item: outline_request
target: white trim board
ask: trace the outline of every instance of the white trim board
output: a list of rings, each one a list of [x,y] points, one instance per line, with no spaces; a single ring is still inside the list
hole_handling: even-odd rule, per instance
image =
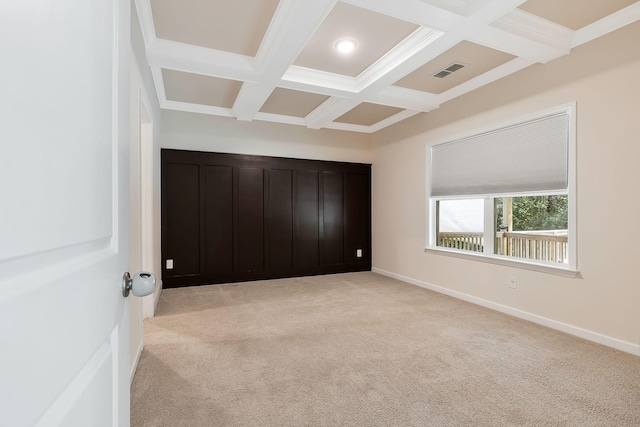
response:
[[[134,379],[143,349],[143,341],[141,341],[138,349],[136,352],[136,356],[134,361],[135,362],[131,364],[130,371],[130,388],[132,384]]]
[[[372,272],[426,289],[462,300],[487,308],[538,324],[553,329],[634,355],[640,356],[640,344],[632,343],[578,327],[557,321],[534,314],[470,295],[418,280],[373,267]]]

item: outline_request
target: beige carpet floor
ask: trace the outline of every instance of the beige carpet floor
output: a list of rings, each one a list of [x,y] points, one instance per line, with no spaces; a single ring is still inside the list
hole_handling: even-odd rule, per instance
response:
[[[156,317],[145,321],[145,346],[132,387],[132,426],[626,426],[640,426],[640,358],[458,300],[371,273],[347,274],[163,290]]]

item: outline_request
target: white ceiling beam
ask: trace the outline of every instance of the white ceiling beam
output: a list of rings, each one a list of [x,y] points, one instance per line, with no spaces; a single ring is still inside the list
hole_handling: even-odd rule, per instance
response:
[[[281,0],[256,57],[256,65],[262,76],[260,83],[251,83],[243,85],[233,107],[234,113],[239,120],[252,120],[260,109],[287,70],[291,65],[338,0]]]
[[[372,133],[421,113],[420,111],[405,110],[381,121],[373,125],[369,126],[338,122],[332,122],[325,127],[329,129],[366,133]]]
[[[462,38],[459,32],[450,32],[445,34],[395,67],[379,77],[378,80],[369,85],[359,93],[348,99],[339,100],[337,99],[331,99],[321,105],[318,109],[307,116],[307,126],[314,129],[325,127],[330,123],[344,114],[362,102],[370,98],[411,72],[430,61],[459,42]],[[330,111],[327,106],[333,106]]]
[[[281,87],[290,87],[287,85],[302,87],[314,88],[319,90],[321,89],[333,93],[343,94],[347,97],[359,92],[360,87],[357,79],[353,77],[293,65],[288,68],[278,85]]]
[[[439,107],[440,103],[438,95],[420,91],[404,88],[397,86],[389,86],[374,94],[365,100],[365,102],[391,106],[421,112],[427,112],[435,109]]]
[[[514,9],[485,28],[471,32],[469,39],[515,55],[531,59],[537,62],[544,63],[569,53],[574,35],[574,31],[563,26],[518,9]]]
[[[319,129],[327,126],[335,120],[343,115],[362,102],[362,100],[353,98],[344,99],[332,97],[328,99],[305,117],[305,121],[308,127],[312,129]]]
[[[464,10],[465,16],[470,16],[474,14],[484,7],[493,0],[466,0]]]
[[[562,56],[568,54],[569,50],[558,49],[523,36],[514,34],[492,26],[489,26],[469,32],[466,39],[472,42],[517,56],[526,58],[540,63],[544,63]]]
[[[411,58],[439,38],[444,33],[426,28],[420,28],[414,32],[355,78],[296,66],[291,66],[282,78],[282,80],[317,86],[322,86],[349,94],[359,93],[368,86],[374,83],[390,71]]]
[[[384,128],[392,125],[399,122],[407,119],[421,113],[420,111],[405,110],[383,120],[371,126],[371,132],[375,132]]]
[[[516,8],[526,0],[341,0],[347,3],[420,25],[419,29],[356,78],[291,65],[338,0],[281,0],[256,58],[159,39],[155,33],[150,0],[134,0],[140,21],[156,91],[162,108],[237,118],[241,120],[258,120],[319,128],[323,127],[348,131],[371,133],[424,111],[431,111],[443,103],[539,62],[543,63],[569,53],[571,49],[640,19],[640,1],[577,31],[573,31]],[[465,39],[475,43],[512,54],[517,58],[438,95],[394,86],[395,82]],[[232,109],[167,100],[162,73],[164,68],[245,82]],[[330,96],[330,98],[305,118],[258,112],[275,87],[279,87]],[[362,102],[392,106],[405,110],[371,126],[334,122],[341,116]]]
[[[637,21],[640,20],[640,1],[595,22],[577,31],[574,36],[572,47],[576,47]]]
[[[309,82],[313,80],[309,78],[301,78],[300,81],[294,81],[296,78],[289,79],[290,76],[289,71],[277,87],[299,91],[312,93],[341,98],[348,98],[353,96],[356,92],[357,82],[355,78],[347,77],[351,81],[344,85],[335,85],[326,81],[337,75],[314,70],[305,69],[293,66],[291,68],[298,68],[302,70],[308,70],[310,75],[317,75],[313,84]],[[420,91],[394,86],[388,86],[364,101],[368,102],[392,106],[399,108],[416,110],[425,112],[437,108],[437,104],[438,100],[436,95]],[[341,86],[341,89],[335,87]]]
[[[403,62],[392,68],[391,67],[374,82],[350,99],[336,100],[332,99],[328,100],[306,118],[308,127],[315,129],[325,127],[332,122],[365,100],[389,86],[421,66],[427,63],[462,40],[466,38],[468,33],[477,28],[483,28],[525,1],[526,0],[491,0],[479,5],[474,14],[458,22],[456,26],[433,42],[426,45]]]
[[[167,100],[163,77],[162,73],[160,68],[155,66],[150,66],[152,77],[158,98],[160,107],[163,109]]]
[[[135,4],[139,19],[141,27],[144,43],[147,48],[151,45],[156,38],[155,27],[154,25],[150,0],[135,0]]]
[[[337,122],[333,122],[328,124],[325,128],[334,130],[347,131],[362,133],[373,133],[372,126],[359,125]]]
[[[232,118],[234,117],[233,113],[231,109],[220,107],[176,101],[166,100],[164,104],[164,109],[205,114]]]
[[[466,18],[460,15],[420,0],[341,0],[346,3],[390,16],[398,19],[434,29],[446,32],[458,27],[463,24]]]
[[[259,81],[262,77],[256,68],[254,58],[247,56],[162,39],[156,39],[147,49],[147,58],[150,65],[175,70],[234,80]]]
[[[295,81],[286,80],[282,80],[278,83],[278,87],[292,90],[312,93],[329,96],[341,97],[346,98],[352,96],[353,92],[341,90],[324,86],[321,83],[313,84]]]
[[[518,57],[504,64],[486,72],[457,86],[437,95],[438,101],[441,104],[465,94],[523,69],[537,63],[528,59]]]
[[[425,27],[422,27],[409,36],[377,61],[360,75],[356,78],[358,82],[358,92],[361,92],[370,85],[374,84],[395,69],[399,67],[404,63],[418,56],[420,52],[426,51],[428,47],[445,33]]]
[[[470,10],[474,11],[468,15],[468,24],[475,24],[488,25],[495,21],[527,1],[528,0],[486,0],[482,2],[477,2]]]
[[[299,117],[276,114],[258,112],[253,120],[257,120],[270,122],[277,123],[294,125],[305,126],[304,118]]]

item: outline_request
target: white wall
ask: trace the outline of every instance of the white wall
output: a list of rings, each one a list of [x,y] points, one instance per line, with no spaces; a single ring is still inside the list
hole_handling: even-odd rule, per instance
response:
[[[439,286],[442,291],[462,296],[566,330],[640,355],[640,282],[638,274],[640,227],[638,187],[640,176],[640,22],[575,49],[570,55],[544,65],[537,65],[447,103],[434,112],[420,115],[374,134],[373,139],[373,264],[375,269],[403,276],[417,283]],[[577,100],[577,154],[578,278],[569,278],[424,252],[425,234],[426,144]],[[508,289],[507,280],[510,275],[518,276],[518,289]]]
[[[130,98],[131,112],[130,141],[131,163],[130,167],[131,177],[131,202],[130,243],[131,255],[130,268],[131,274],[144,269],[154,272],[158,280],[158,285],[153,296],[138,298],[131,294],[128,300],[130,305],[131,327],[130,341],[131,351],[130,358],[132,379],[143,345],[143,318],[152,316],[161,291],[160,246],[160,131],[161,116],[160,110],[144,51],[144,45],[135,8],[132,4],[131,17]],[[144,219],[141,214],[141,202],[144,188],[142,180],[150,179],[141,175],[141,106],[143,102],[152,122],[152,163],[153,175],[148,187],[152,188],[152,216]],[[142,237],[142,227],[151,222],[153,230],[151,242],[143,242]],[[143,261],[143,254],[146,258],[151,258],[151,262]]]
[[[371,163],[372,153],[370,149],[370,135],[351,132],[328,130],[313,130],[298,126],[256,121],[244,122],[229,118],[166,110],[162,110],[162,129],[161,144],[162,148],[229,153],[259,155],[333,161]]]

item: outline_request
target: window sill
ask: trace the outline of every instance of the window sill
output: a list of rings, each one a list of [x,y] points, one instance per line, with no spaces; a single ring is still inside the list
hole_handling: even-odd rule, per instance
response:
[[[558,266],[551,264],[544,264],[529,262],[524,260],[481,254],[477,254],[470,252],[464,252],[443,248],[426,247],[423,251],[433,253],[439,255],[448,256],[475,261],[488,263],[529,270],[566,277],[573,278],[577,277],[579,272],[567,266]]]

